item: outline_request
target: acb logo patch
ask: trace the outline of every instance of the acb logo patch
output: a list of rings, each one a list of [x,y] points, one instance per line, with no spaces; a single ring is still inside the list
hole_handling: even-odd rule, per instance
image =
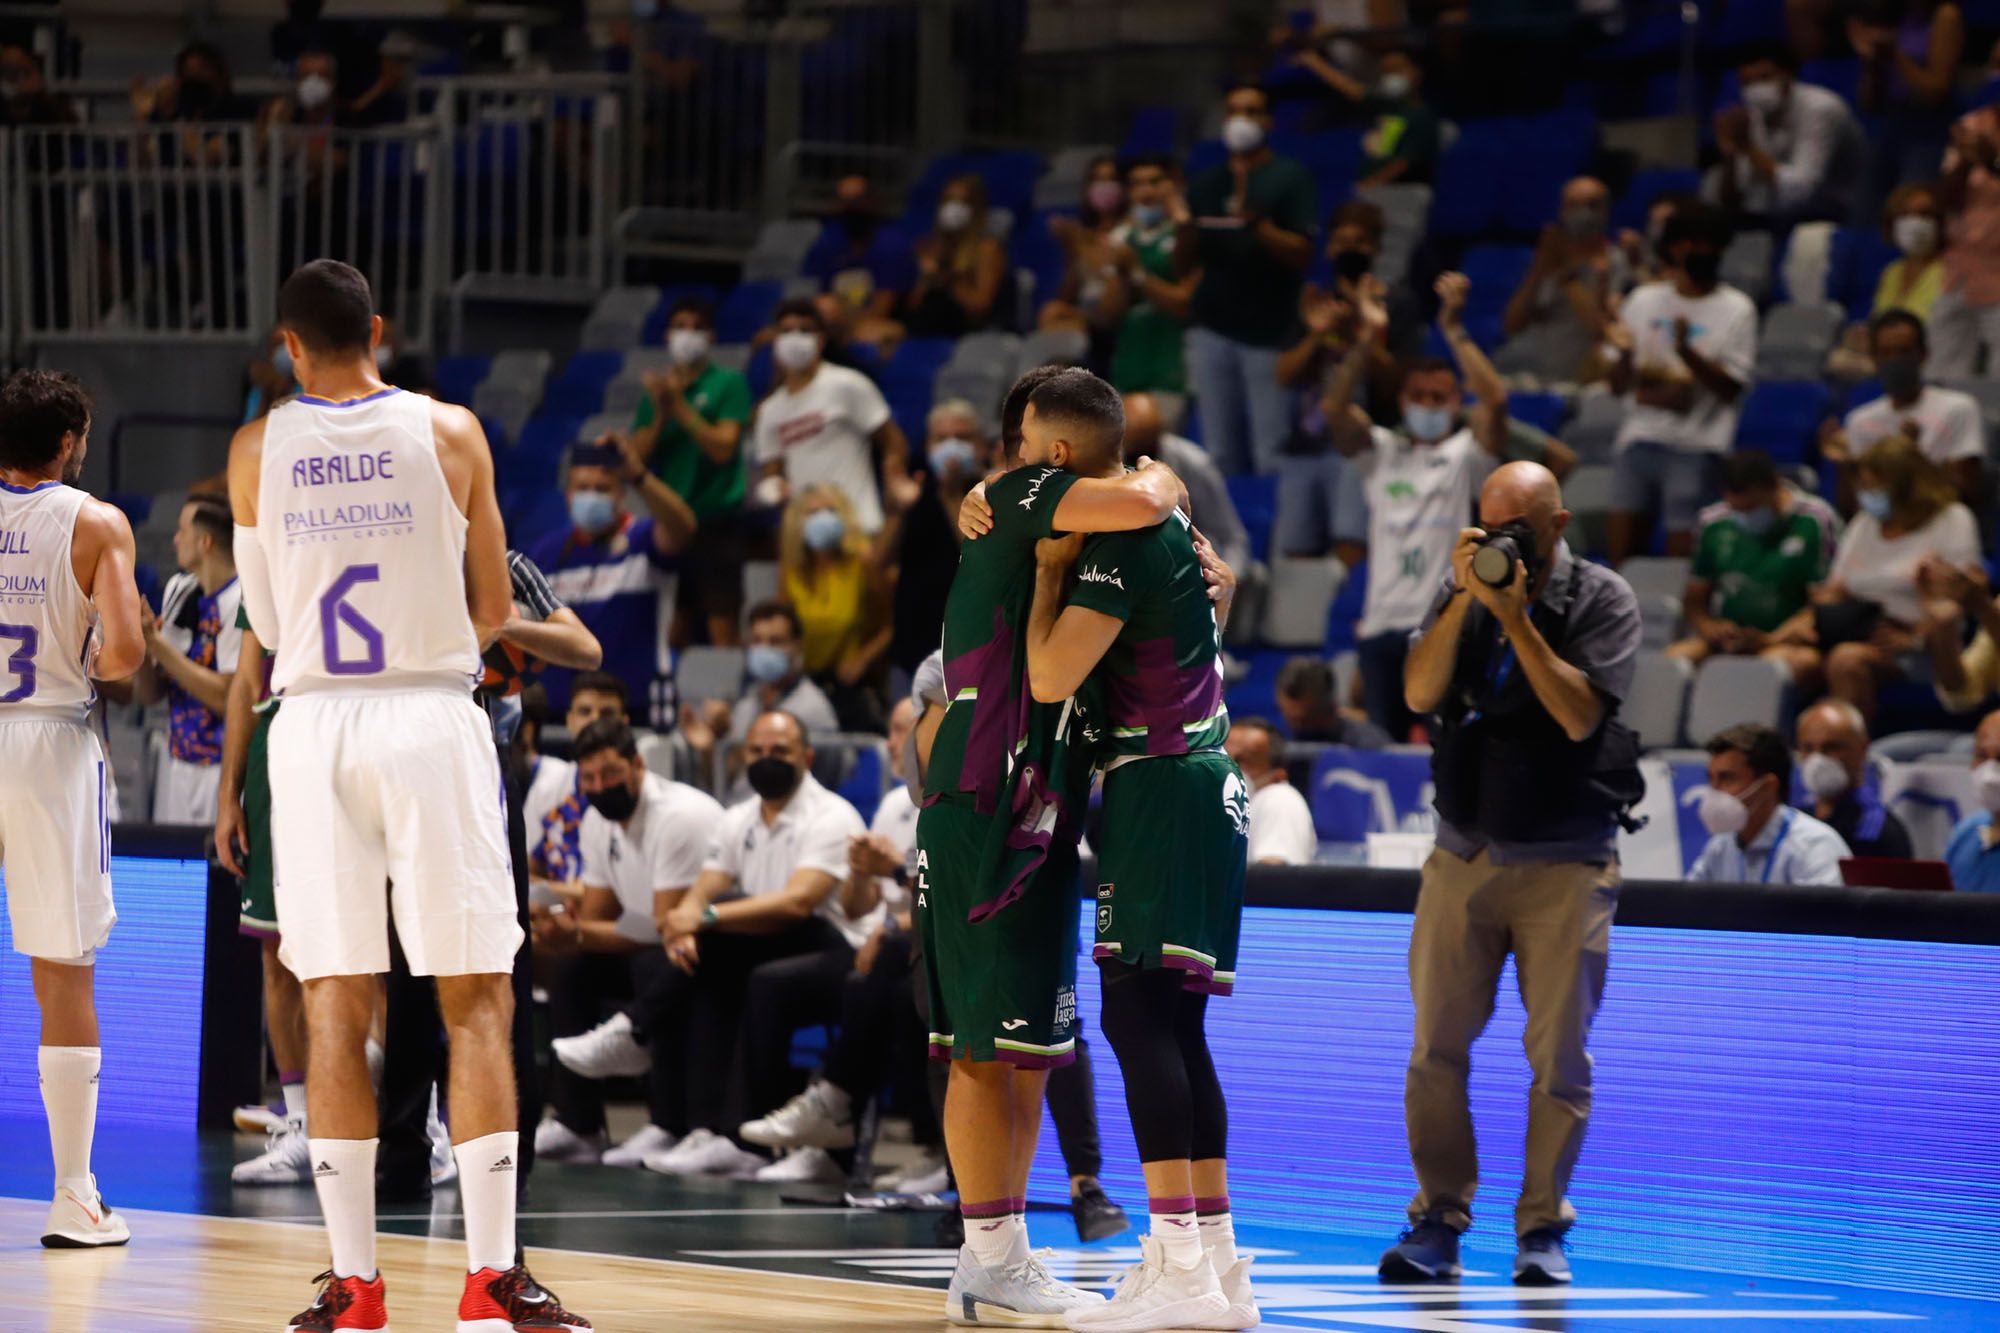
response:
[[[1114,894],[1114,884],[1103,884],[1098,887],[1097,892],[1098,903],[1096,918],[1096,929],[1100,935],[1110,932],[1113,920],[1113,906],[1111,900]]]

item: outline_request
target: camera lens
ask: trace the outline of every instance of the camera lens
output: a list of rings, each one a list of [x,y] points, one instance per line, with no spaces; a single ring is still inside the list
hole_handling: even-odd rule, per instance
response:
[[[1511,538],[1499,536],[1490,539],[1475,552],[1471,562],[1473,574],[1489,586],[1497,588],[1507,586],[1514,580],[1519,551]]]

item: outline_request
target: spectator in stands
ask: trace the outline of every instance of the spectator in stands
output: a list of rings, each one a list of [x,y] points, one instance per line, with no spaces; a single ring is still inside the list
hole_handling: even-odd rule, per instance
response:
[[[240,652],[242,632],[237,620],[243,597],[233,557],[233,518],[226,498],[200,497],[184,502],[173,538],[174,557],[183,577],[168,586],[159,616],[146,607],[142,626],[149,656],[130,682],[130,696],[140,704],[168,703],[169,734],[154,774],[152,821],[165,824],[214,825],[219,787],[223,715]]]
[[[518,735],[525,762],[523,813],[531,890],[538,905],[549,906],[564,899],[574,906],[582,897],[581,824],[589,803],[581,785],[576,762],[541,753],[541,732],[549,711],[547,692],[538,681],[522,691],[522,723]],[[628,699],[623,681],[603,671],[583,671],[573,678],[564,724],[573,742],[594,722],[604,719],[629,725]]]
[[[72,124],[76,119],[75,110],[66,99],[49,91],[46,85],[41,57],[25,47],[16,45],[0,45],[0,127]]]
[[[927,418],[926,469],[889,488],[884,496],[888,517],[875,541],[893,584],[889,664],[906,679],[941,642],[945,600],[956,572],[961,541],[956,518],[966,495],[986,474],[992,453],[977,407],[964,399],[951,399],[934,406]]]
[[[1249,535],[1229,493],[1225,479],[1211,456],[1197,444],[1167,430],[1161,406],[1153,394],[1131,393],[1125,394],[1125,457],[1132,463],[1145,456],[1163,460],[1181,479],[1187,490],[1194,523],[1226,563],[1240,574],[1249,568],[1252,558]]]
[[[1781,735],[1768,726],[1744,722],[1708,739],[1708,786],[1701,794],[1699,812],[1702,824],[1711,836],[1686,876],[1691,883],[1841,885],[1840,862],[1853,854],[1840,834],[1819,819],[1786,803],[1792,780],[1792,756]]]
[[[1602,181],[1582,175],[1568,182],[1562,192],[1560,221],[1544,225],[1532,264],[1505,309],[1502,326],[1509,337],[1492,358],[1502,375],[1531,377],[1536,382],[1589,382],[1603,373],[1600,350],[1616,296],[1627,289],[1627,262],[1624,252],[1611,243],[1608,231],[1610,194]]]
[[[1781,634],[1807,606],[1813,590],[1825,579],[1834,539],[1825,503],[1783,485],[1768,454],[1746,450],[1725,459],[1721,503],[1704,512],[1682,605],[1690,636],[1668,647],[1668,653],[1697,664],[1715,655],[1755,655],[1785,663],[1795,684],[1804,689],[1820,677],[1820,653],[1796,625],[1791,640]]]
[[[802,628],[800,655],[805,668],[831,700],[845,730],[882,732],[884,722],[877,676],[892,633],[887,620],[887,573],[894,556],[858,530],[847,496],[834,486],[814,485],[795,495],[783,514],[779,536],[780,592],[798,613]]]
[[[817,280],[826,290],[842,299],[862,324],[892,325],[901,293],[913,287],[916,277],[909,241],[899,229],[884,222],[882,208],[865,177],[853,174],[837,182],[835,211],[802,264],[802,273]]]
[[[1813,802],[1811,813],[1840,836],[1855,857],[1908,859],[1913,855],[1910,837],[1902,823],[1883,803],[1869,766],[1869,736],[1866,721],[1852,705],[1837,699],[1825,699],[1802,713],[1798,719],[1795,738],[1800,785]]]
[[[1996,824],[1996,813],[2000,813],[2000,712],[1987,713],[1977,728],[1972,758],[1973,790],[1979,809],[1961,820],[1947,843],[1945,857],[1955,890],[1962,892],[2000,892],[2000,855],[1993,850],[2000,845],[2000,824]]]
[[[648,771],[631,729],[621,720],[609,718],[587,725],[575,738],[576,781],[589,807],[581,819],[582,898],[573,910],[563,903],[534,911],[535,945],[554,959],[548,981],[551,1034],[558,1038],[574,1037],[598,1026],[609,1003],[624,1002],[662,982],[669,968],[659,923],[696,883],[723,810],[708,794]],[[650,1121],[609,1153],[602,1085],[557,1063],[549,1094],[554,1113],[535,1129],[535,1152],[551,1161],[585,1161],[637,1168],[648,1155],[673,1146],[677,1105],[685,1090],[665,1085],[666,1069],[654,1070],[647,1087]],[[617,1072],[645,1075],[651,1062],[634,1061]]]
[[[1961,566],[1942,560],[1929,560],[1919,569],[1918,580],[1928,602],[1924,638],[1933,671],[1936,696],[1943,707],[1956,714],[1975,711],[2000,688],[2000,604],[1996,604],[1986,567],[1978,560]],[[1967,624],[1976,628],[1971,642],[1966,644],[1964,634]]]
[[[1738,67],[1742,102],[1717,111],[1713,130],[1721,161],[1703,177],[1702,196],[1734,217],[1749,215],[1780,229],[1807,221],[1847,221],[1852,213],[1861,167],[1864,137],[1852,111],[1838,93],[1797,80],[1797,60],[1783,43],[1772,43],[1755,49]]]
[[[990,234],[986,185],[978,175],[966,174],[948,181],[941,192],[933,231],[915,245],[916,280],[902,299],[901,319],[911,336],[955,338],[991,325],[1008,271],[1005,246]]]
[[[1336,744],[1365,749],[1380,749],[1392,743],[1390,735],[1336,698],[1336,679],[1331,665],[1321,657],[1300,656],[1289,659],[1280,670],[1275,685],[1276,703],[1287,732],[1294,741]]]
[[[1669,278],[1634,289],[1605,333],[1617,354],[1607,376],[1612,392],[1628,398],[1629,410],[1614,442],[1618,454],[1607,543],[1614,565],[1636,553],[1656,511],[1667,532],[1667,554],[1686,555],[1692,549],[1696,513],[1719,489],[1722,457],[1733,447],[1740,401],[1753,376],[1758,330],[1757,310],[1749,296],[1719,280],[1720,259],[1728,240],[1728,225],[1710,208],[1692,205],[1675,210],[1662,233],[1660,252],[1671,266]]]
[[[1199,274],[1189,307],[1193,325],[1187,337],[1188,367],[1200,406],[1205,443],[1225,472],[1274,472],[1286,434],[1289,396],[1275,375],[1278,358],[1290,335],[1303,272],[1310,265],[1318,188],[1302,164],[1274,152],[1268,143],[1273,122],[1267,93],[1248,83],[1227,91],[1223,135],[1230,157],[1191,183],[1186,200],[1190,219],[1181,225],[1173,254],[1180,279]]]
[[[310,49],[299,54],[294,63],[292,85],[286,92],[267,101],[258,113],[260,131],[281,125],[323,129],[336,127],[345,128],[352,124],[346,99],[340,96],[340,73],[336,56],[324,49]]]
[[[1980,504],[1985,490],[1986,439],[1980,403],[1967,392],[1926,383],[1924,374],[1928,348],[1924,323],[1916,316],[1900,309],[1877,316],[1870,324],[1871,354],[1885,394],[1850,411],[1841,427],[1823,429],[1820,441],[1821,454],[1839,468],[1839,500],[1845,507],[1852,504],[1855,459],[1884,439],[1899,435],[1914,442],[1925,457],[1948,473],[1961,501],[1973,508]]]
[[[1944,157],[1939,188],[1944,209],[1950,217],[1946,249],[1944,290],[1933,305],[1930,325],[1935,347],[1934,372],[1947,381],[1968,380],[1979,371],[1982,346],[1986,352],[1988,374],[2000,367],[2000,277],[2000,160],[2000,102],[1971,111],[1956,122],[1951,131],[1951,146]]]
[[[1291,784],[1285,765],[1284,738],[1276,726],[1264,718],[1251,717],[1234,721],[1225,742],[1225,750],[1238,764],[1252,790],[1249,806],[1249,862],[1253,864],[1310,865],[1317,858],[1318,840],[1312,815],[1304,796]]]
[[[1671,280],[1670,266],[1663,256],[1663,242],[1667,224],[1675,213],[1688,206],[1700,204],[1699,195],[1681,190],[1666,190],[1656,196],[1648,206],[1646,228],[1643,234],[1627,229],[1619,233],[1618,244],[1627,261],[1627,286],[1617,294],[1622,297],[1634,288],[1650,283]]]
[[[670,308],[666,338],[670,365],[644,374],[645,395],[639,400],[631,428],[632,451],[691,509],[703,539],[687,552],[687,579],[681,589],[683,607],[705,621],[711,644],[736,645],[742,600],[741,567],[747,551],[743,513],[746,485],[742,443],[751,412],[750,390],[743,374],[713,362],[714,308],[700,296],[682,296]]]
[[[693,748],[702,772],[709,772],[715,746],[722,737],[741,743],[758,717],[779,710],[799,720],[809,740],[841,730],[833,704],[805,671],[801,653],[803,626],[798,612],[790,602],[773,599],[754,604],[747,612],[746,689],[733,705],[725,700],[708,700],[698,710],[691,704],[682,705],[681,732]],[[732,759],[731,776],[741,765],[740,753]]]
[[[1167,404],[1175,421],[1181,418],[1187,389],[1184,344],[1190,303],[1200,275],[1178,276],[1175,255],[1181,227],[1191,220],[1173,159],[1166,155],[1141,155],[1126,165],[1126,183],[1131,206],[1125,219],[1112,231],[1110,259],[1117,272],[1116,281],[1107,285],[1106,307],[1118,310],[1110,380],[1123,393],[1144,392],[1172,396]]]
[[[1908,436],[1899,433],[1881,440],[1861,456],[1857,475],[1860,510],[1846,527],[1827,582],[1815,593],[1816,605],[1799,614],[1784,639],[1810,637],[1824,656],[1828,692],[1855,705],[1867,719],[1873,717],[1878,686],[1901,675],[1900,655],[1919,650],[1927,615],[1918,574],[1935,560],[1962,567],[1981,559],[1977,526],[1946,473],[1926,458]]]
[[[1945,279],[1942,244],[1945,233],[1945,213],[1936,187],[1926,183],[1910,183],[1899,186],[1888,197],[1884,210],[1886,233],[1901,256],[1882,270],[1870,313],[1877,318],[1893,310],[1906,311],[1921,321],[1928,321]]]
[[[244,422],[265,416],[280,400],[298,391],[289,350],[283,340],[281,330],[274,326],[269,335],[262,353],[250,360],[245,369]]]
[[[899,484],[907,470],[908,444],[880,391],[864,374],[823,361],[824,325],[816,305],[808,299],[787,300],[778,307],[772,355],[780,380],[756,411],[752,457],[760,473],[759,503],[781,507],[790,494],[815,484],[829,484],[844,492],[859,531],[872,536],[883,524],[875,465],[879,457],[883,484]]]
[[[664,730],[672,725],[672,664],[668,642],[682,552],[695,537],[697,522],[686,501],[646,468],[625,437],[609,433],[594,444],[574,448],[565,484],[571,522],[534,542],[526,553],[547,577],[558,598],[573,609],[603,647],[603,669],[621,679],[633,701],[644,701],[637,716]],[[541,675],[554,707],[568,705],[571,673],[550,666]],[[647,515],[637,518],[624,507],[627,491],[637,489]]]
[[[1043,305],[1037,326],[1044,329],[1072,329],[1098,339],[1107,334],[1117,315],[1107,304],[1108,282],[1114,274],[1112,233],[1124,222],[1128,207],[1126,190],[1116,159],[1108,154],[1094,158],[1087,171],[1083,195],[1075,215],[1056,213],[1048,217],[1047,226],[1065,256],[1065,269],[1056,294]]]
[[[1347,100],[1354,102],[1372,123],[1362,142],[1364,156],[1358,186],[1363,187],[1393,183],[1432,184],[1442,145],[1442,118],[1422,100],[1423,69],[1410,50],[1394,46],[1380,55],[1372,88],[1310,49],[1299,53],[1295,60]]]
[[[1947,0],[1892,0],[1867,7],[1847,19],[1847,35],[1862,66],[1857,98],[1860,109],[1870,116],[1869,148],[1860,197],[1865,207],[1904,181],[1929,177],[1947,146],[1958,65],[1965,46],[1965,20],[1960,6]]]
[[[130,103],[136,120],[148,123],[195,122],[216,123],[247,121],[256,117],[256,104],[235,94],[226,58],[218,47],[206,42],[194,42],[183,47],[176,55],[174,75],[152,81],[134,78],[130,90]]]
[[[1402,390],[1402,424],[1393,430],[1375,426],[1352,402],[1352,392],[1367,358],[1362,346],[1350,353],[1328,394],[1325,411],[1336,449],[1358,461],[1368,505],[1368,587],[1357,635],[1363,694],[1370,720],[1396,741],[1406,740],[1416,720],[1404,701],[1403,669],[1413,631],[1420,627],[1449,571],[1450,556],[1486,476],[1503,461],[1519,459],[1546,463],[1560,477],[1575,461],[1568,448],[1508,416],[1504,384],[1462,326],[1462,313],[1470,285],[1462,275],[1450,273],[1438,279],[1439,324],[1475,396],[1475,407],[1466,413],[1459,375],[1444,360],[1420,359],[1409,364]],[[1364,343],[1386,330],[1386,313],[1372,300],[1364,305]]]

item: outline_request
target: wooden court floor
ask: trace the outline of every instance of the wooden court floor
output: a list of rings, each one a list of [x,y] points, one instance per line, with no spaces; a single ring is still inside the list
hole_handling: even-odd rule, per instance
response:
[[[129,1247],[96,1251],[49,1251],[37,1243],[47,1204],[30,1200],[0,1198],[0,1333],[275,1333],[314,1297],[310,1279],[325,1266],[326,1244],[317,1226],[125,1209],[135,1237]],[[943,1328],[940,1294],[872,1283],[566,1251],[529,1249],[528,1265],[569,1307],[590,1318],[601,1333],[748,1333],[752,1330],[825,1330],[842,1333]],[[399,1333],[450,1333],[463,1280],[463,1243],[456,1240],[383,1234],[377,1255],[387,1284],[391,1328]]]

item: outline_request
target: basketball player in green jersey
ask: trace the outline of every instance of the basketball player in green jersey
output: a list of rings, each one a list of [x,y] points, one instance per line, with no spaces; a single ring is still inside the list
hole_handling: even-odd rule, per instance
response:
[[[1072,763],[1067,750],[1085,740],[1077,706],[1038,706],[1027,696],[1024,639],[1038,540],[1063,532],[1131,530],[1155,525],[1180,503],[1185,490],[1170,470],[1155,464],[1128,475],[1083,478],[1055,467],[1015,468],[985,484],[991,529],[965,546],[946,608],[943,638],[947,707],[927,746],[925,797],[918,827],[917,908],[931,1003],[931,1054],[952,1062],[945,1112],[946,1141],[959,1189],[966,1236],[948,1294],[947,1316],[953,1323],[1062,1328],[1065,1312],[1102,1299],[1057,1281],[1030,1254],[1023,1214],[1027,1176],[1041,1122],[1047,1070],[1073,1058],[1075,1025],[1076,845],[1089,776],[1087,759]],[[1047,414],[1046,430],[1109,429],[1114,450],[1123,418],[1105,425],[1081,420],[1064,406],[1085,386],[1104,384],[1084,370],[1046,368],[1030,372],[1012,389],[1004,416]]]
[[[1197,533],[1177,511],[1150,529],[1040,543],[1027,646],[1031,690],[1038,702],[1066,699],[1089,681],[1097,687],[1104,740],[1095,753],[1105,773],[1094,948],[1103,983],[1101,1028],[1118,1054],[1150,1202],[1151,1234],[1143,1240],[1142,1261],[1108,1304],[1070,1311],[1068,1327],[1093,1333],[1141,1333],[1165,1329],[1243,1329],[1258,1322],[1245,1260],[1236,1258],[1226,1195],[1226,1108],[1203,1029],[1208,994],[1228,994],[1234,982],[1246,863],[1249,789],[1237,765],[1222,752],[1230,721],[1223,700],[1220,617],[1210,597]],[[1095,479],[1116,477],[1125,471],[1116,434],[1083,431],[1058,441],[1031,430],[1023,449],[1029,464],[1054,463]],[[1104,420],[1117,410],[1115,398],[1092,408]]]

